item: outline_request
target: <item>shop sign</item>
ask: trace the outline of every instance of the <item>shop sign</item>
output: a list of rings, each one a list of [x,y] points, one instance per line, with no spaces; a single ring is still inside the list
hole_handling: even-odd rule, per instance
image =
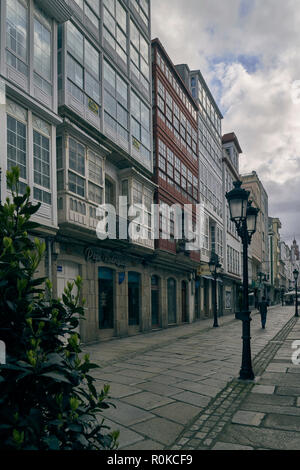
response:
[[[122,258],[107,251],[101,250],[102,251],[97,251],[90,247],[89,247],[85,249],[85,255],[86,261],[95,262],[93,263],[100,262],[108,264],[112,264],[120,268],[124,268],[127,264],[125,258]]]

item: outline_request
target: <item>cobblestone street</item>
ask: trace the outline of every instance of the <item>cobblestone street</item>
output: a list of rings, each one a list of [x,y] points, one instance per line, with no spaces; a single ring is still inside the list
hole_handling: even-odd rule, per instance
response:
[[[95,374],[97,389],[108,383],[111,387],[111,396],[116,407],[105,411],[106,423],[114,429],[120,429],[119,449],[128,450],[191,449],[278,448],[292,449],[300,447],[300,408],[295,406],[300,392],[300,367],[292,366],[291,358],[292,352],[291,342],[300,338],[299,324],[294,317],[294,307],[277,307],[269,309],[266,331],[261,329],[260,316],[254,311],[252,315],[252,352],[256,383],[242,383],[237,380],[241,362],[241,322],[231,317],[220,318],[220,328],[213,329],[211,319],[190,325],[112,341],[86,347],[84,352],[90,352],[92,361],[102,366]]]

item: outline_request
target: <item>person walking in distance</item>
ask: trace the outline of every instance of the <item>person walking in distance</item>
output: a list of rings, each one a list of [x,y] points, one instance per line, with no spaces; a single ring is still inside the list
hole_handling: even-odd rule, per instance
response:
[[[267,316],[268,306],[268,302],[267,302],[265,297],[262,297],[262,301],[259,304],[259,309],[261,317],[262,330],[263,329],[265,329],[266,322]]]

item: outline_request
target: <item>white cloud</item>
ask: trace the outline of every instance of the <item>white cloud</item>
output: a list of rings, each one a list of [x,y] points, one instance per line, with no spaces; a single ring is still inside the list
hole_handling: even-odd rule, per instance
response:
[[[296,203],[300,198],[300,104],[293,103],[291,92],[293,82],[300,79],[300,60],[299,35],[300,12],[297,0],[288,0],[282,2],[250,0],[246,1],[229,0],[152,0],[152,37],[159,37],[174,63],[187,63],[192,70],[200,68],[220,106],[224,113],[223,132],[234,131],[239,138],[244,154],[241,158],[241,172],[257,171],[269,194],[270,215],[281,218],[283,223],[282,234],[296,235],[300,241],[300,226],[299,207]],[[257,68],[247,66],[247,60],[251,61],[254,57],[259,60]],[[247,4],[246,15],[240,16],[241,3]],[[278,202],[278,193],[282,196]]]

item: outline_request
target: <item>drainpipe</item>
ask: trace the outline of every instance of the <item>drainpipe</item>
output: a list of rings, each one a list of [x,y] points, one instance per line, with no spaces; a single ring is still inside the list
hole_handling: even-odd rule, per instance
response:
[[[51,238],[47,238],[47,246],[48,264],[48,278],[51,283],[52,283],[52,258],[51,254],[52,250],[52,240]]]

